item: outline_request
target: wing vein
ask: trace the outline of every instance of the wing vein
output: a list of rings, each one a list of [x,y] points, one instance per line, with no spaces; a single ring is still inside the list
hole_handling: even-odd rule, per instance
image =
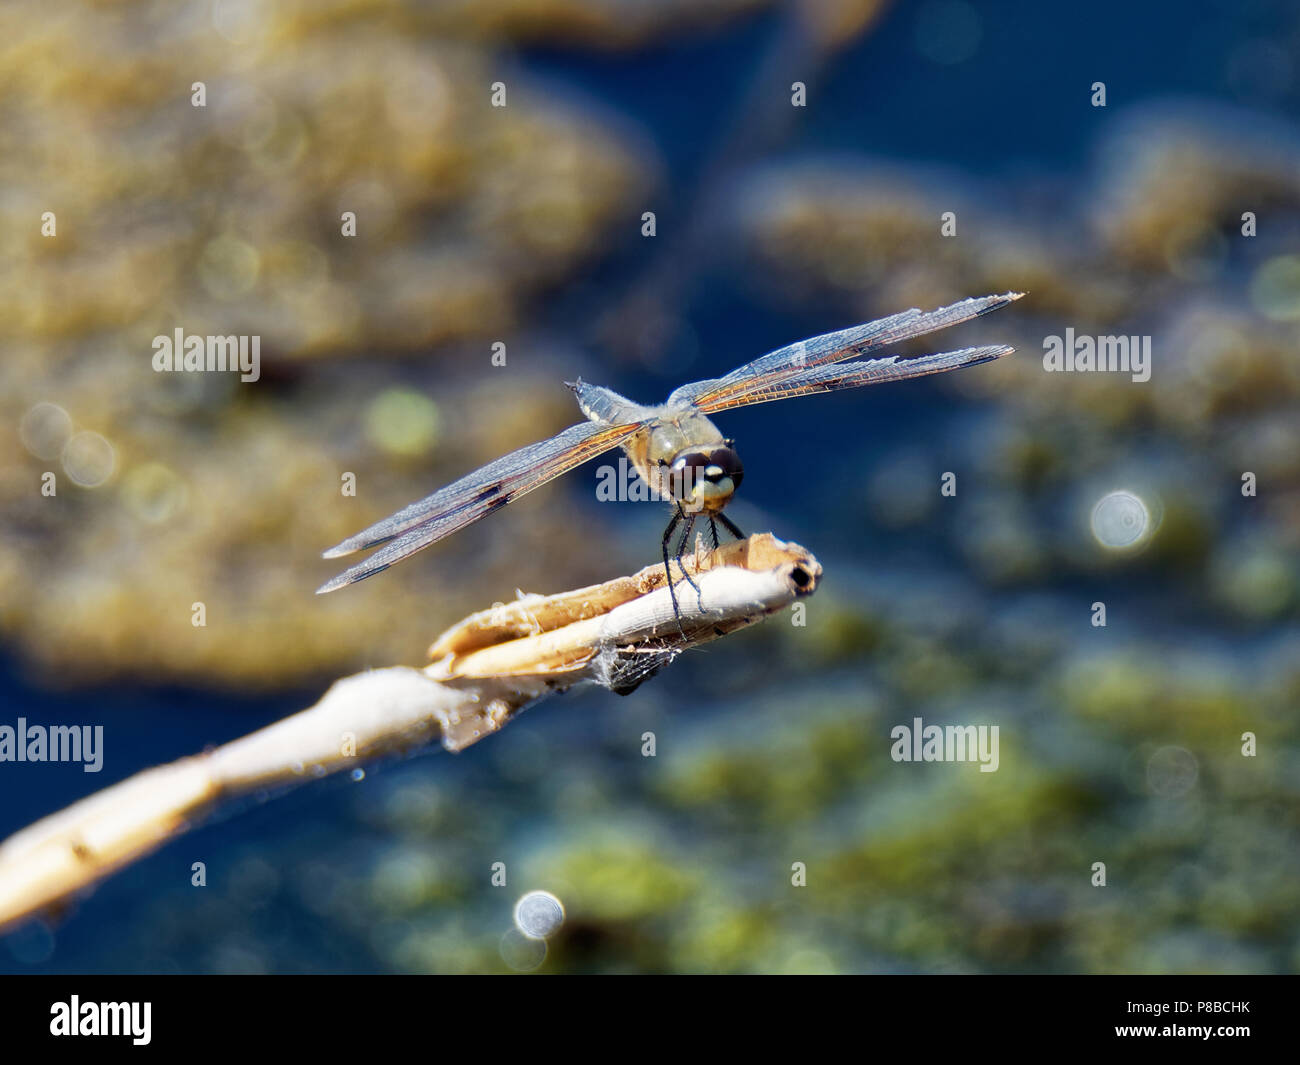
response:
[[[322,553],[330,559],[384,544],[381,549],[318,588],[319,595],[369,577],[463,528],[565,472],[621,444],[643,427],[640,423],[611,426],[588,422],[572,426],[551,439],[521,448],[478,469],[425,498],[372,525]]]
[[[1023,294],[1010,292],[1000,295],[968,299],[927,312],[913,309],[867,323],[793,343],[737,368],[722,378],[697,382],[679,388],[669,398],[668,406],[694,406],[706,413],[741,405],[737,400],[788,378],[803,375],[819,367],[839,362],[973,319],[1014,302]]]

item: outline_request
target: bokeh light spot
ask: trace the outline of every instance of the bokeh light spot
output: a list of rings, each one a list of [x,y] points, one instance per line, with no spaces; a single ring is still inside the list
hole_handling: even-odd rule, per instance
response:
[[[520,932],[529,937],[545,939],[555,934],[563,924],[565,914],[563,907],[558,898],[548,892],[539,890],[529,892],[520,898],[516,904],[514,914],[515,926]]]
[[[1097,502],[1092,512],[1091,523],[1093,534],[1103,546],[1114,549],[1131,547],[1147,537],[1151,527],[1150,513],[1144,501],[1132,492],[1121,490],[1109,493]]]
[[[502,937],[499,948],[502,959],[513,971],[524,972],[534,970],[541,966],[546,959],[548,948],[545,940],[526,936],[515,928],[510,928]]]
[[[1250,286],[1250,297],[1253,304],[1260,313],[1273,320],[1284,321],[1300,320],[1300,256],[1294,255],[1277,256],[1262,264],[1253,276]]]
[[[1165,798],[1181,798],[1190,792],[1196,785],[1199,773],[1198,760],[1188,751],[1175,745],[1158,748],[1151,756],[1147,766],[1147,780],[1152,793]]]
[[[409,456],[423,455],[431,451],[438,438],[439,414],[436,404],[423,394],[405,389],[390,389],[383,392],[372,401],[367,412],[366,425],[367,436],[374,445],[391,454]]]
[[[151,524],[162,524],[183,510],[188,503],[188,489],[186,484],[172,469],[160,463],[148,462],[130,469],[124,477],[121,492],[126,507],[141,520]]]
[[[113,447],[102,435],[89,431],[80,431],[72,436],[63,449],[62,464],[67,475],[77,484],[83,487],[97,487],[109,479],[115,470],[116,459]]]
[[[24,414],[19,427],[20,439],[31,454],[42,459],[55,459],[61,454],[73,432],[72,419],[62,407],[48,402],[41,402],[34,405]]]
[[[260,255],[252,245],[231,235],[222,235],[209,242],[204,249],[198,265],[199,278],[209,294],[218,299],[233,299],[247,294],[256,283],[260,270]]]

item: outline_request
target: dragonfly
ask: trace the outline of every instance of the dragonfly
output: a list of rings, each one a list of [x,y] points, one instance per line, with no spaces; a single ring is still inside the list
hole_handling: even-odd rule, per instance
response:
[[[831,392],[945,372],[988,362],[1014,352],[1009,345],[988,345],[912,357],[859,358],[870,353],[979,317],[1021,298],[1022,292],[966,299],[928,312],[913,309],[835,332],[801,340],[757,358],[723,376],[679,386],[661,406],[643,406],[603,387],[580,380],[568,384],[587,420],[495,460],[324,551],[325,559],[380,548],[318,588],[320,595],[370,577],[461,530],[585,462],[621,446],[654,495],[674,508],[662,538],[662,558],[675,616],[681,621],[669,560],[675,558],[685,580],[699,593],[699,589],[680,561],[699,518],[707,520],[716,548],[719,524],[738,540],[745,535],[723,512],[742,482],[744,470],[733,439],[724,436],[707,416],[730,409],[816,393]],[[680,528],[680,544],[669,549]]]

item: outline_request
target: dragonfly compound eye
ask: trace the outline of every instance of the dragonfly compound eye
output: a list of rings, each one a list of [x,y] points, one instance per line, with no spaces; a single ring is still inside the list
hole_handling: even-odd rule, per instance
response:
[[[710,511],[720,509],[731,497],[743,476],[743,467],[734,450],[726,446],[713,448],[691,448],[678,453],[671,465],[670,486],[674,499]]]
[[[734,449],[729,445],[713,449],[710,455],[710,465],[722,471],[721,476],[731,479],[733,489],[739,487],[743,479],[744,471],[743,465]],[[717,481],[721,478],[716,476],[710,479]]]

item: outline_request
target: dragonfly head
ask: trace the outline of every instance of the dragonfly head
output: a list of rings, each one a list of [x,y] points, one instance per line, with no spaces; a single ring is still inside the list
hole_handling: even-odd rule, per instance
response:
[[[744,472],[742,463],[732,445],[732,440],[716,446],[692,446],[677,453],[670,464],[669,484],[672,495],[689,512],[715,513],[724,507],[741,484]]]

